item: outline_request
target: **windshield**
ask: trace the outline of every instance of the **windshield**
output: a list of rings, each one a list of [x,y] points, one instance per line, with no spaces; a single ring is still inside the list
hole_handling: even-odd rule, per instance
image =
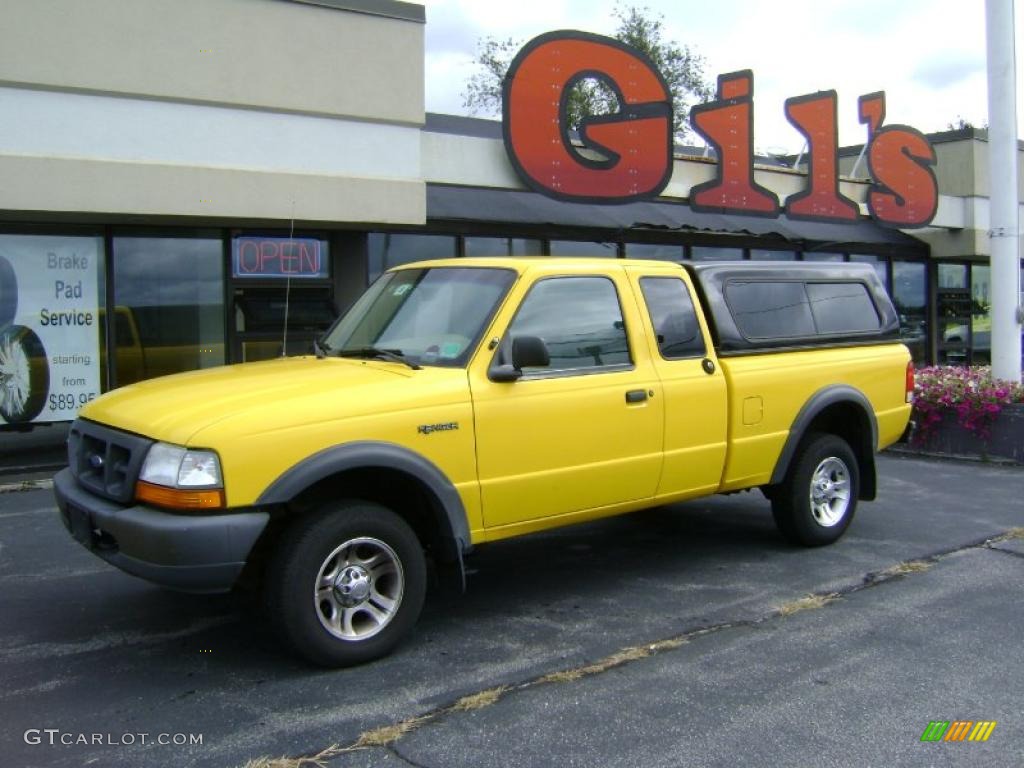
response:
[[[365,351],[372,357],[372,350],[383,350],[415,364],[453,367],[465,365],[485,328],[516,276],[513,270],[490,268],[452,268],[447,267],[400,270],[383,274],[323,338],[328,354],[351,354]]]

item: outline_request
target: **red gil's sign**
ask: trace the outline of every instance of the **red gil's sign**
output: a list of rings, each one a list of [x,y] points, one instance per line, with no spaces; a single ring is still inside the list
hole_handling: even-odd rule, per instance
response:
[[[544,34],[527,43],[514,59],[503,84],[503,135],[509,157],[520,178],[531,188],[550,197],[567,201],[618,204],[656,197],[667,186],[673,170],[672,97],[666,81],[647,55],[614,39],[577,31],[561,31]],[[719,76],[716,100],[692,108],[690,118],[693,129],[715,148],[718,160],[716,178],[690,189],[690,206],[699,211],[775,217],[785,213],[789,218],[820,221],[854,221],[858,216],[858,205],[840,192],[838,168],[837,95],[834,90],[786,99],[785,116],[808,143],[807,188],[780,203],[777,194],[754,182],[753,119],[754,73],[746,70]],[[879,224],[894,228],[926,227],[935,214],[938,198],[934,151],[922,132],[903,125],[884,126],[885,96],[880,92],[859,97],[859,116],[867,128],[867,159],[872,181],[867,200],[868,212]],[[579,81],[597,77],[614,91],[620,106],[616,113],[585,118],[578,127],[579,140],[590,155],[583,155],[570,140],[567,116],[569,92]]]

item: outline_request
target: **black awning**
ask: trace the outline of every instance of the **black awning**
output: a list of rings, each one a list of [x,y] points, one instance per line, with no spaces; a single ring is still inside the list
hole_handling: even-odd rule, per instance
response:
[[[813,241],[823,243],[901,246],[916,250],[926,247],[922,242],[897,230],[885,228],[866,218],[847,224],[798,221],[785,217],[767,218],[696,212],[684,203],[659,201],[638,202],[619,205],[601,205],[557,201],[534,192],[527,191],[434,184],[427,184],[427,220],[439,221],[551,226],[556,227],[591,228],[597,231],[656,230],[700,232],[739,235],[780,237],[792,242]]]

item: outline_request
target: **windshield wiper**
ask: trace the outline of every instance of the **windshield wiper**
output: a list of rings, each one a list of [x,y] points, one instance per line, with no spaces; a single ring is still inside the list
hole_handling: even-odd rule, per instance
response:
[[[386,349],[370,346],[356,348],[344,349],[337,352],[338,357],[350,357],[381,358],[389,361],[403,364],[414,370],[421,370],[421,366],[417,365],[406,358],[400,350],[392,349]]]

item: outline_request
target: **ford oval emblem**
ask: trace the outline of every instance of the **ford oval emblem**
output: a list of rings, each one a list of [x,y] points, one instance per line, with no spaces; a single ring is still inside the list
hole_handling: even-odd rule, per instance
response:
[[[94,469],[97,470],[101,469],[104,465],[104,457],[98,454],[94,453],[90,455],[88,461],[90,466]]]

